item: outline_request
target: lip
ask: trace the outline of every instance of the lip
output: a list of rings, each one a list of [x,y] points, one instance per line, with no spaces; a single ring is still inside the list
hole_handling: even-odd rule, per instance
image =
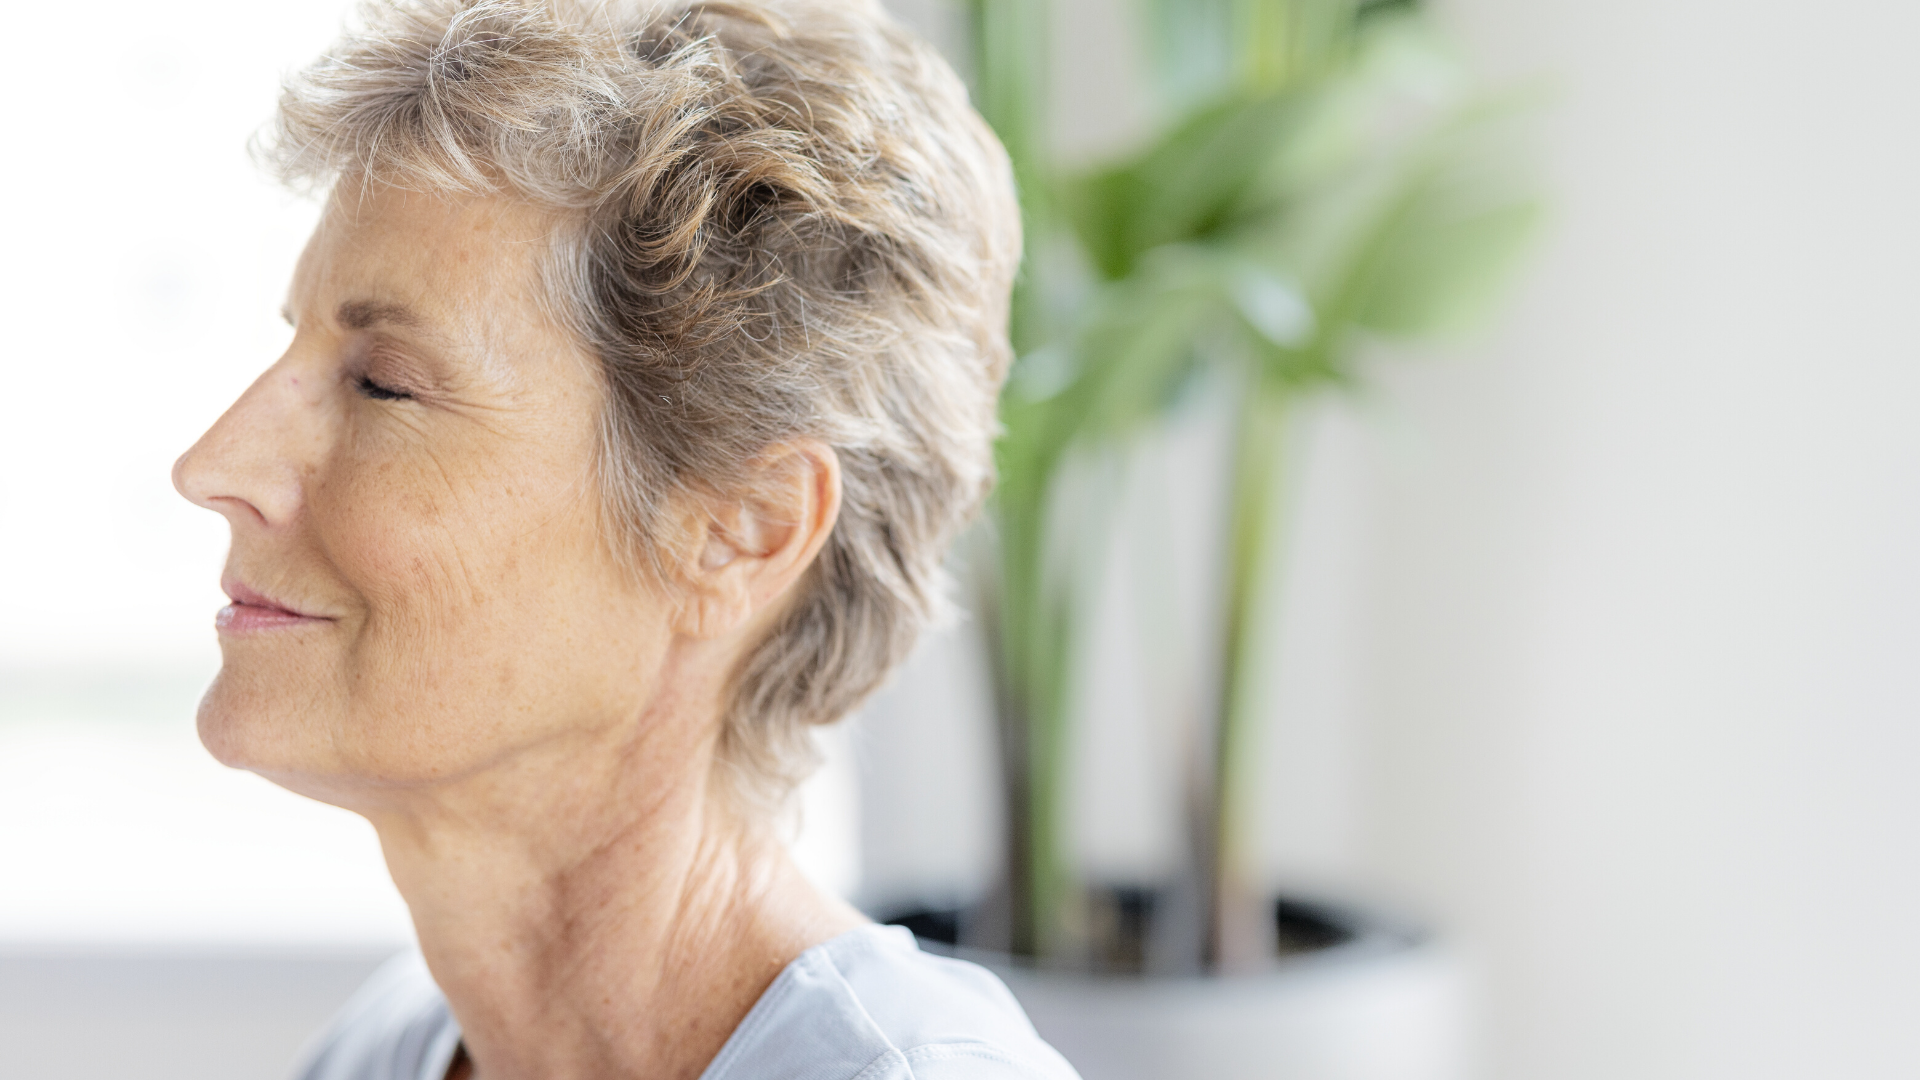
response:
[[[331,622],[329,618],[305,613],[271,598],[234,579],[222,581],[222,589],[233,602],[218,611],[215,617],[215,630],[227,634],[245,634]]]

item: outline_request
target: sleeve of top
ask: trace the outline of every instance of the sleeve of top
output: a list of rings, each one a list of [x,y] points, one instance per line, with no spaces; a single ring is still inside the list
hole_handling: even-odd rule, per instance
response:
[[[407,952],[385,963],[353,996],[308,1048],[293,1076],[297,1080],[442,1080],[460,1040],[460,1031],[418,952]]]
[[[1078,1080],[1071,1066],[1039,1038],[1003,982],[979,966],[919,952],[907,930],[866,926],[817,947],[797,958],[768,989],[703,1076],[703,1080]]]

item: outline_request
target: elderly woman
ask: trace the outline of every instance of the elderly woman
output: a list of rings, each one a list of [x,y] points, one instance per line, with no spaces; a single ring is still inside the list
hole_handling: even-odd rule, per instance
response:
[[[369,9],[362,26],[288,86],[266,154],[285,178],[327,190],[324,214],[298,265],[285,308],[293,343],[175,467],[180,492],[227,518],[233,535],[218,626],[224,664],[199,710],[201,738],[219,760],[368,817],[415,922],[422,953],[378,973],[324,1036],[303,1075],[320,1079],[1068,1077],[999,981],[977,967],[920,953],[905,930],[877,927],[800,876],[777,835],[783,805],[812,764],[808,729],[849,712],[901,658],[940,603],[942,551],[989,488],[995,395],[1008,363],[1004,324],[1019,238],[1007,164],[950,70],[865,0],[634,7],[542,0],[422,0]]]

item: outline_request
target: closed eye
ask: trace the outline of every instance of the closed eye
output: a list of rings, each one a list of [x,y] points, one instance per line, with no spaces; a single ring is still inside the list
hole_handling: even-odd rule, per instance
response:
[[[411,394],[401,391],[394,390],[375,382],[367,376],[360,375],[356,382],[357,389],[366,397],[376,400],[408,400],[412,398]]]

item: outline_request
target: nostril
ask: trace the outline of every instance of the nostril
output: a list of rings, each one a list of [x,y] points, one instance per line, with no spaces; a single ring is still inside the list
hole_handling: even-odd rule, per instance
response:
[[[209,448],[204,439],[174,461],[171,473],[172,484],[180,495],[195,505],[219,514],[236,524],[243,521],[257,525],[272,525],[266,510],[273,503],[262,503],[258,498],[257,486],[246,482],[232,470],[232,463],[222,454],[209,455]]]

